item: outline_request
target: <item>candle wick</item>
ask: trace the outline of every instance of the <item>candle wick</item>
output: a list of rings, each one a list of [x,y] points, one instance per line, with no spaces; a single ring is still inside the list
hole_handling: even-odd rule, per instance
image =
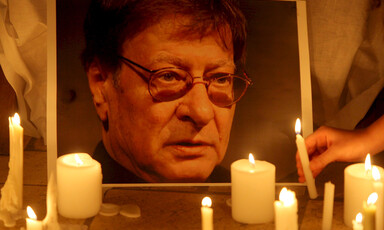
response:
[[[366,176],[368,176],[372,175],[372,170],[371,169],[367,169],[366,172]]]

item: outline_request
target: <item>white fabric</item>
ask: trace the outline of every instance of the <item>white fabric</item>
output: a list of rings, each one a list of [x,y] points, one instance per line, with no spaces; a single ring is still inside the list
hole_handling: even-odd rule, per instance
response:
[[[0,0],[0,64],[6,78],[15,91],[17,97],[19,114],[22,120],[21,123],[24,128],[25,134],[30,136],[37,137],[42,136],[45,141],[46,131],[46,85],[47,79],[46,75],[47,65],[47,61],[46,36],[47,32],[46,19],[46,0]]]
[[[351,129],[361,120],[384,85],[384,3],[379,7],[372,7],[374,0],[307,0],[309,38],[313,92],[314,106],[314,122],[318,125],[325,124],[340,128]]]

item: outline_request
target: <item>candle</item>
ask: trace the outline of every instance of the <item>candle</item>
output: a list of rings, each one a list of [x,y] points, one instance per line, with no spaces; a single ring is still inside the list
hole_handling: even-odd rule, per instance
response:
[[[374,190],[378,195],[378,198],[376,204],[377,209],[376,212],[376,230],[382,230],[384,229],[383,226],[384,206],[383,195],[384,195],[383,190],[383,182],[381,181],[381,177],[379,169],[375,166],[373,166],[372,169],[372,176],[374,180],[373,184]]]
[[[323,213],[322,226],[322,230],[331,230],[332,228],[333,208],[334,199],[334,195],[335,185],[330,182],[326,182],[328,183],[325,183],[325,191],[324,200]]]
[[[213,209],[211,208],[212,202],[210,198],[208,197],[204,197],[202,201],[201,214],[202,222],[202,230],[213,230]]]
[[[377,193],[372,193],[368,198],[367,200],[368,201],[363,203],[363,229],[366,230],[375,230],[375,226],[376,220],[375,222],[376,211],[376,207],[375,203],[376,203],[378,197]]]
[[[353,226],[353,230],[363,230],[362,219],[362,215],[360,212],[356,215],[356,219],[352,221]]]
[[[100,164],[85,153],[75,153],[73,154],[67,154],[62,156],[57,159],[57,179],[58,201],[58,210],[61,215],[68,218],[81,219],[88,218],[96,215],[100,209],[102,198],[102,177]]]
[[[279,200],[274,202],[275,212],[275,229],[278,230],[297,230],[298,228],[298,214],[297,216],[298,207],[297,200],[293,191],[288,190],[284,187],[281,191],[279,195]]]
[[[6,189],[12,190],[11,194],[12,198],[9,197],[4,199],[10,199],[12,203],[11,206],[18,210],[22,210],[23,200],[23,129],[20,124],[20,117],[16,112],[13,117],[9,117],[9,124],[10,146],[9,174],[7,179],[8,185],[3,187],[9,187]],[[2,194],[6,194],[8,192],[2,192]],[[8,180],[13,180],[11,181],[8,182]]]
[[[46,216],[43,221],[43,225],[46,229],[53,230],[60,229],[60,227],[57,218],[58,218],[57,213],[57,186],[55,176],[52,172],[49,178],[47,189],[47,196],[46,200],[47,208]]]
[[[373,185],[374,181],[372,175],[372,168],[369,153],[366,158],[365,163],[361,163],[353,164],[345,168],[344,173],[344,222],[348,227],[352,228],[352,222],[355,218],[356,213],[362,212],[362,205],[369,195],[375,190]],[[383,175],[384,171],[382,167],[376,166],[380,173],[380,175]]]
[[[309,194],[310,198],[313,199],[317,198],[318,194],[316,188],[315,181],[313,177],[312,171],[310,169],[309,160],[304,138],[300,135],[301,127],[300,119],[298,118],[297,118],[295,126],[296,138],[296,143],[299,154],[299,155],[303,170],[306,181]]]
[[[43,228],[42,222],[37,220],[37,217],[35,213],[31,207],[29,206],[27,206],[27,210],[28,218],[26,220],[26,229],[29,230],[42,230]]]
[[[254,161],[253,155],[251,153],[249,159],[241,159],[231,164],[231,189],[232,211],[232,215],[233,219],[241,223],[255,224],[258,223],[266,223],[274,220],[274,212],[273,205],[275,197],[275,166],[269,162],[263,161]]]

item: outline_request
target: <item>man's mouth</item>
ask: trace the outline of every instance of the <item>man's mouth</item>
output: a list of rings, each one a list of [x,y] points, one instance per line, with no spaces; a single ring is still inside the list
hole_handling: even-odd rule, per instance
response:
[[[180,143],[176,143],[176,145],[186,146],[189,147],[200,146],[204,145],[202,143],[198,143],[186,142],[178,142]]]

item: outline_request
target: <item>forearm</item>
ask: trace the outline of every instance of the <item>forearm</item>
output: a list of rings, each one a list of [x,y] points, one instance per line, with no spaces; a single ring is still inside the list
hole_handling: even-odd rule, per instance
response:
[[[384,151],[384,115],[377,120],[368,127],[367,127],[365,131],[366,135],[365,143],[366,141],[366,147],[368,151],[367,153],[375,154]]]

